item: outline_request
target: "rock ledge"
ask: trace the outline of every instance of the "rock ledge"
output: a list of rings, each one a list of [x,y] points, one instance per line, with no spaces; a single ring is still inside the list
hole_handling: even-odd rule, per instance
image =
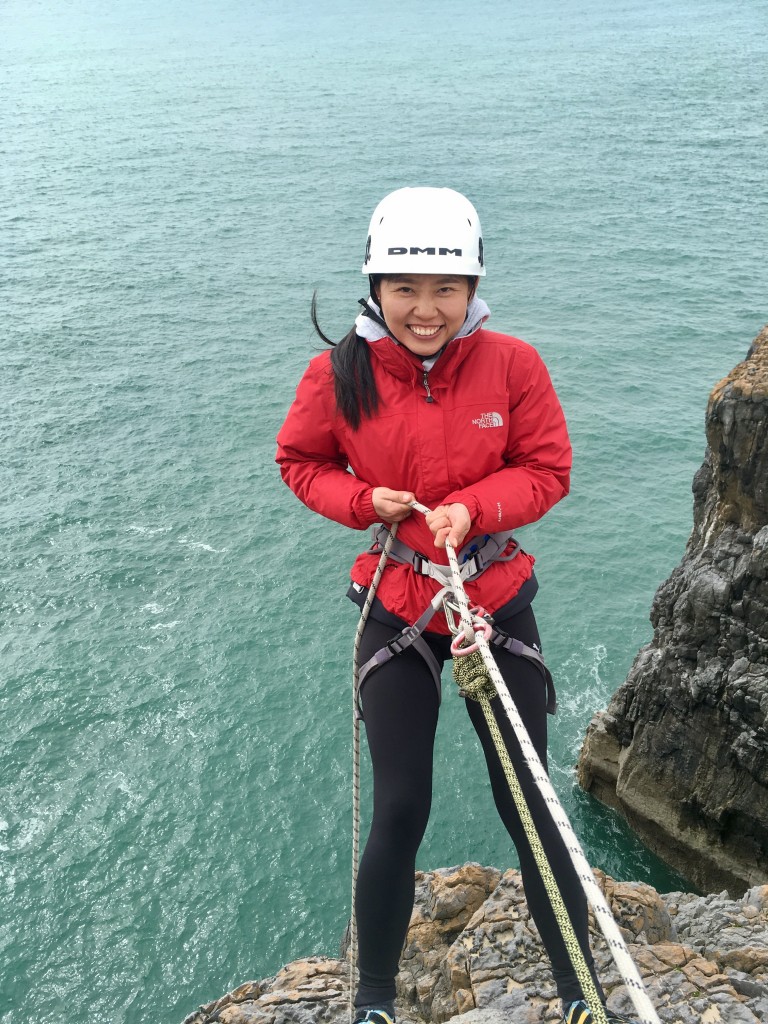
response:
[[[446,1021],[461,1024],[531,1024],[560,1021],[559,1004],[539,936],[528,913],[519,873],[471,864],[417,875],[417,898],[398,977],[398,1024],[429,1024]],[[724,894],[701,897],[679,893],[661,895],[643,883],[621,883],[595,872],[663,1024],[759,1024],[768,1020],[768,886],[755,887],[737,901]],[[246,984],[186,1017],[186,1024],[348,1024],[349,964],[343,959],[312,957],[289,964],[273,977]],[[593,948],[610,1007],[631,1014],[633,1009],[602,937],[591,920]]]

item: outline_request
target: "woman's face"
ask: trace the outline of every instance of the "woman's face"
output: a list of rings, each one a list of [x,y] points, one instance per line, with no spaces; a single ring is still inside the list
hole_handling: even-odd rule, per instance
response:
[[[470,297],[470,279],[463,276],[448,276],[428,274],[392,275],[381,278],[379,285],[379,297],[382,314],[395,339],[419,357],[425,358],[435,354],[458,333],[464,322]]]

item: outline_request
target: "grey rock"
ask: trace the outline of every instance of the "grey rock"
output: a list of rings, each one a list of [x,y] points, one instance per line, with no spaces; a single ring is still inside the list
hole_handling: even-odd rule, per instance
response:
[[[450,1018],[448,1024],[509,1024],[510,1020],[509,1015],[496,1010],[489,1010],[474,1010],[462,1015]]]
[[[739,893],[768,881],[768,331],[766,327],[753,342],[747,357],[712,391],[706,413],[707,451],[693,482],[694,526],[681,563],[657,591],[652,604],[653,639],[638,654],[624,684],[591,723],[579,758],[578,773],[582,787],[623,814],[644,842],[701,890]]]
[[[526,905],[519,873],[472,864],[417,874],[417,898],[398,977],[398,1024],[533,1024],[561,1022],[561,1012],[547,959]],[[759,1024],[768,1021],[768,886],[756,887],[737,900],[724,892],[703,897],[679,892],[662,895],[642,883],[621,883],[595,872],[662,1024],[724,1023]],[[312,957],[289,964],[273,977],[246,984],[189,1015],[184,1024],[348,1024],[349,963],[342,959]],[[591,921],[591,942],[609,1007],[633,1017],[633,1005],[601,934]]]

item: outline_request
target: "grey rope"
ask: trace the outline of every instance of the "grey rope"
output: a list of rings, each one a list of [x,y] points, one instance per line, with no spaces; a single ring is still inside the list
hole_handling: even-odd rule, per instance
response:
[[[354,998],[357,980],[357,936],[356,913],[356,893],[359,864],[360,830],[360,717],[358,701],[359,663],[359,650],[364,629],[384,569],[397,533],[398,523],[393,523],[390,527],[377,567],[362,610],[355,636],[353,655],[353,767],[352,790],[352,875],[351,910],[348,951],[349,959],[349,1014],[350,1024],[354,1016]]]

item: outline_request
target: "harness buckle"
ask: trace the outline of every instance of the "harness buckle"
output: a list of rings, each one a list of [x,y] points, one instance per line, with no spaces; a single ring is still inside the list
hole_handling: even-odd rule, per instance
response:
[[[465,559],[460,568],[460,572],[462,579],[470,578],[480,571],[484,567],[478,558],[479,554],[477,551]]]
[[[507,639],[509,639],[507,635],[498,630],[498,628],[494,627],[492,633],[490,642],[496,646],[503,647]]]
[[[422,575],[430,575],[430,560],[418,552],[414,550],[412,564],[415,571]]]
[[[398,634],[386,643],[386,648],[394,655],[398,655],[411,646],[420,635],[420,631],[417,626],[412,625],[402,630]]]

